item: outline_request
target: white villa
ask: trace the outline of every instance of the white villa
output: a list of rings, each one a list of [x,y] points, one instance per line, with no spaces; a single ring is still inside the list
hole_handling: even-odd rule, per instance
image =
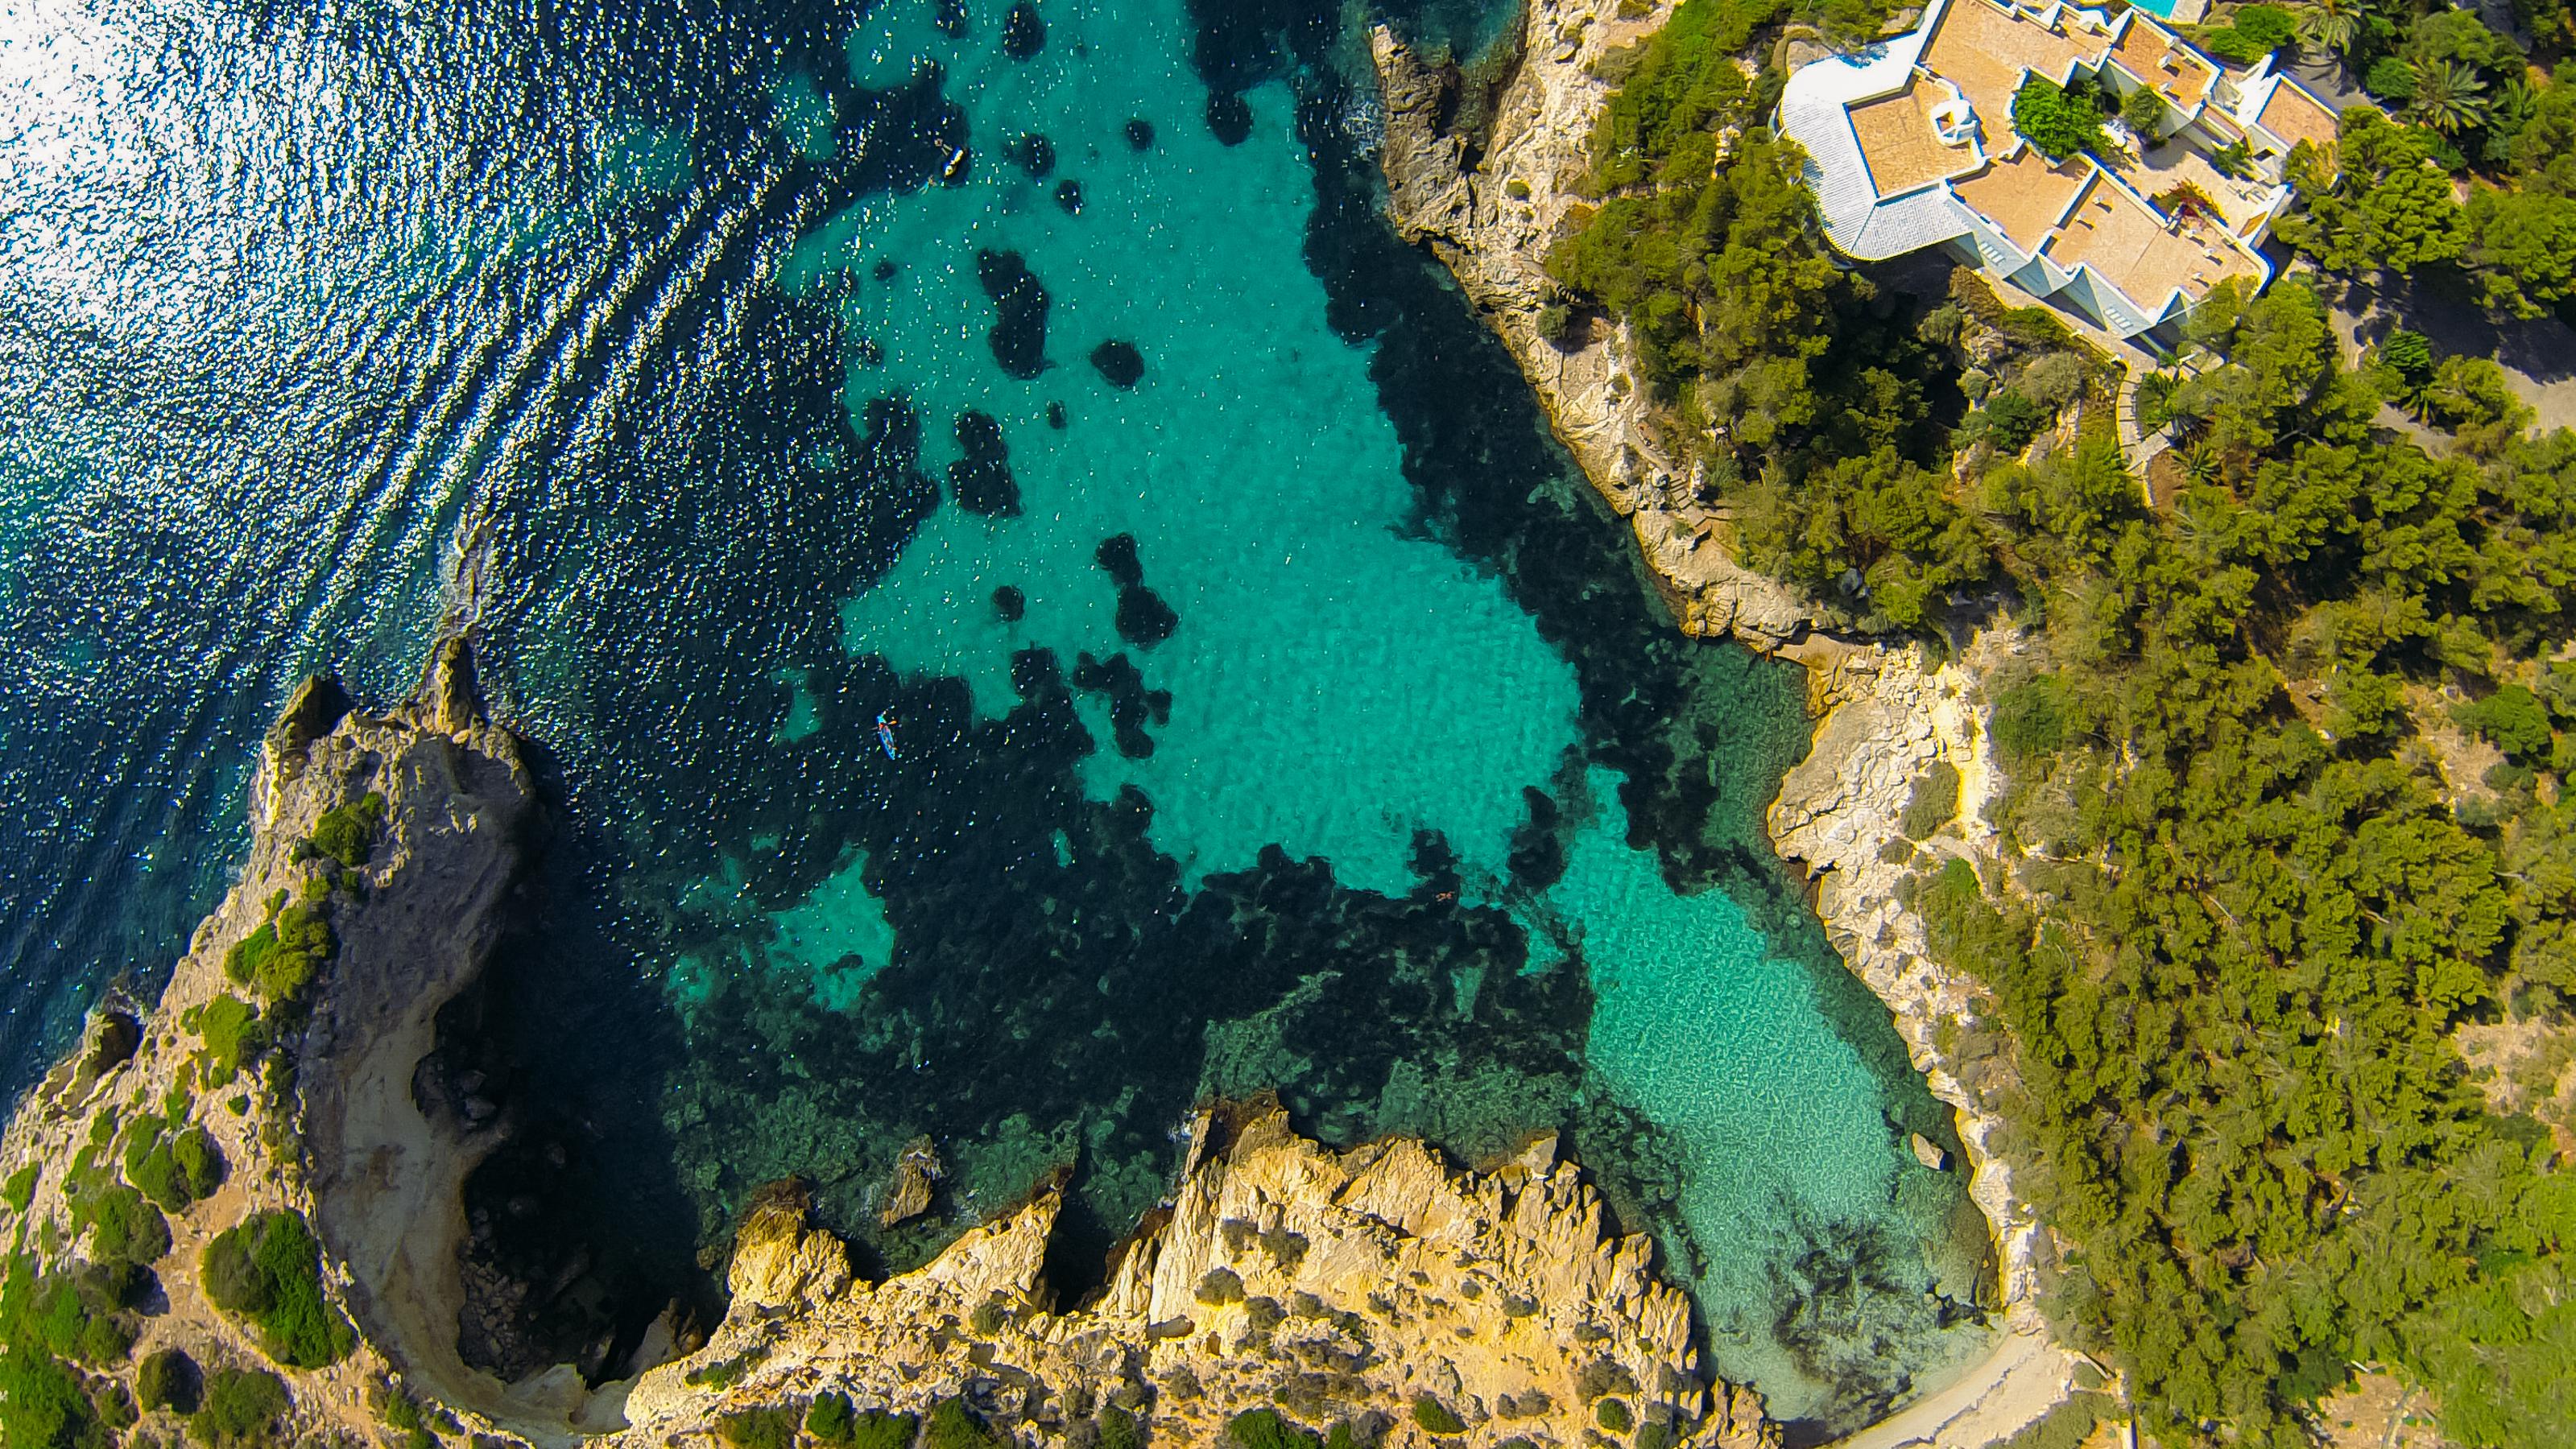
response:
[[[2055,2],[2025,8],[2008,0],[1931,0],[1919,29],[1853,55],[1813,61],[1790,76],[1779,109],[1779,128],[1809,153],[1808,176],[1832,243],[1855,260],[1881,260],[1939,244],[1967,263],[2076,313],[2123,340],[2173,324],[2214,286],[2232,277],[2268,283],[2272,268],[2257,250],[2291,197],[2283,166],[2297,142],[2332,143],[2336,111],[2266,60],[2247,70],[2233,69],[2195,49],[2138,8],[2113,16]],[[2153,137],[2132,137],[2116,119],[2108,129],[2138,152],[2101,161],[2088,154],[2053,163],[2011,129],[2011,98],[2032,73],[2063,85],[2082,74],[2115,98],[2148,88],[2163,102],[2164,118]],[[2239,146],[2236,177],[2220,171],[2211,156]]]

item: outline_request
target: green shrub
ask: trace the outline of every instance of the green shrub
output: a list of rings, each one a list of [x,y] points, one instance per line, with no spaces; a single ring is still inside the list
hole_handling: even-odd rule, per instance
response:
[[[364,864],[371,854],[373,841],[384,812],[385,799],[380,793],[370,792],[354,805],[337,807],[326,812],[318,819],[309,843],[316,853],[330,858],[347,868],[354,869]]]
[[[997,1295],[980,1302],[969,1314],[969,1324],[975,1333],[983,1337],[991,1337],[997,1334],[1007,1320],[1007,1307]]]
[[[2297,20],[2289,10],[2272,4],[2259,3],[2245,6],[2236,12],[2230,25],[2203,31],[2201,43],[2214,56],[2240,66],[2252,64],[2291,42],[2297,34]]]
[[[2012,128],[2051,159],[2061,161],[2084,152],[2104,153],[2112,149],[2103,127],[2105,117],[2099,92],[2091,83],[2080,79],[2066,88],[2035,73],[2026,78],[2014,95],[2010,107]]]
[[[767,1344],[755,1343],[733,1358],[719,1361],[690,1370],[683,1377],[687,1385],[724,1389],[740,1382],[750,1371],[767,1357],[770,1351]]]
[[[2536,757],[2546,759],[2551,741],[2551,727],[2546,709],[2531,690],[2519,683],[2506,686],[2485,698],[2453,710],[2455,719],[2511,756],[2521,759]]]
[[[947,1398],[936,1404],[925,1422],[921,1441],[922,1449],[1008,1449],[1009,1440],[991,1431],[976,1418],[960,1398]]]
[[[793,1410],[784,1407],[768,1406],[725,1414],[718,1422],[718,1434],[724,1443],[736,1449],[793,1449],[797,1436],[797,1417]]]
[[[2374,97],[2400,110],[2415,98],[2416,82],[2413,67],[2402,57],[2392,54],[2381,56],[2370,65],[2363,80],[2363,88]]]
[[[1633,1416],[1624,1401],[1616,1398],[1604,1398],[1595,1405],[1594,1416],[1600,1427],[1613,1433],[1626,1433],[1634,1426]]]
[[[847,1445],[854,1436],[855,1422],[852,1403],[846,1393],[826,1392],[817,1395],[809,1404],[804,1419],[805,1432],[821,1443],[829,1445]]]
[[[850,1449],[908,1449],[913,1444],[919,1420],[911,1414],[890,1412],[885,1410],[869,1410],[858,1414],[853,1422],[851,1437],[848,1442]]]
[[[199,1033],[206,1046],[199,1058],[201,1074],[209,1087],[228,1084],[248,1061],[267,1048],[266,1034],[257,1008],[229,994],[221,994],[183,1017],[183,1025]]]
[[[1431,1395],[1421,1395],[1414,1399],[1411,1412],[1414,1422],[1426,1432],[1436,1435],[1452,1435],[1464,1433],[1467,1427],[1456,1413]]]
[[[192,1413],[199,1407],[202,1379],[198,1366],[188,1354],[176,1347],[165,1347],[145,1357],[138,1365],[135,1382],[136,1397],[144,1410],[169,1409],[183,1415]]]
[[[111,1379],[98,1384],[91,1393],[93,1409],[100,1422],[110,1429],[121,1431],[131,1427],[139,1420],[140,1414],[133,1397],[121,1383]]]
[[[1144,1425],[1135,1414],[1117,1405],[1107,1405],[1100,1410],[1095,1419],[1097,1430],[1096,1449],[1144,1449],[1145,1439]]]
[[[25,1213],[32,1203],[40,1171],[39,1164],[30,1163],[11,1174],[0,1186],[0,1202],[5,1202],[14,1212]]]
[[[1308,1249],[1308,1240],[1302,1235],[1280,1226],[1261,1232],[1259,1241],[1283,1273],[1293,1273]]]
[[[283,890],[272,895],[268,903],[269,919],[228,951],[223,965],[230,980],[253,987],[263,999],[273,1002],[298,1001],[336,947],[324,911],[329,887],[318,881],[307,881],[302,898],[289,905]]]
[[[189,1127],[176,1133],[168,1132],[158,1117],[139,1118],[130,1128],[124,1159],[126,1178],[166,1212],[180,1212],[210,1194],[220,1182],[224,1165],[214,1139],[202,1127]]]
[[[2403,394],[2413,394],[2432,380],[2436,359],[2429,339],[2422,333],[2400,329],[2391,332],[2378,343],[2377,356],[2379,363],[2393,374]]]
[[[201,1406],[189,1417],[189,1437],[214,1449],[264,1449],[272,1440],[274,1428],[292,1405],[283,1380],[265,1370],[226,1369],[216,1371],[205,1380]]]
[[[2051,419],[2051,411],[2016,389],[2007,387],[1991,393],[1976,419],[1984,437],[1999,453],[2018,454]]]
[[[1946,761],[1934,761],[1915,783],[1900,821],[1900,832],[1909,840],[1924,840],[1954,819],[1958,811],[1961,777],[1955,766]]]
[[[2122,99],[2119,112],[2122,120],[2142,138],[2153,140],[2162,127],[2167,111],[2163,102],[2150,87],[2141,86],[2126,94]]]
[[[1238,1413],[1228,1421],[1225,1432],[1228,1442],[1238,1449],[1319,1449],[1320,1437],[1268,1408],[1259,1408]]]
[[[2006,763],[2018,763],[2049,755],[2063,747],[2073,733],[2069,706],[2063,686],[2055,678],[2041,675],[2020,682],[1998,692],[1988,727],[1989,738]]]
[[[0,1441],[14,1449],[108,1449],[111,1441],[78,1377],[56,1357],[30,1345],[15,1344],[0,1354]]]
[[[1997,1445],[1994,1449],[2080,1449],[2102,1418],[2115,1408],[2115,1401],[2103,1394],[2078,1391],[2039,1419]]]
[[[347,1321],[322,1293],[319,1248],[300,1212],[274,1211],[255,1215],[211,1240],[202,1258],[202,1282],[208,1297],[220,1308],[258,1327],[264,1350],[279,1364],[300,1368],[319,1368],[338,1361],[354,1347],[354,1336]]]
[[[171,1239],[166,1219],[137,1189],[119,1183],[84,1197],[75,1212],[76,1223],[84,1221],[93,1229],[90,1250],[95,1261],[112,1266],[121,1264],[146,1265],[155,1262],[169,1250]]]
[[[1230,1269],[1218,1266],[1203,1274],[1196,1285],[1193,1296],[1203,1305],[1220,1306],[1243,1302],[1246,1295],[1240,1276]]]

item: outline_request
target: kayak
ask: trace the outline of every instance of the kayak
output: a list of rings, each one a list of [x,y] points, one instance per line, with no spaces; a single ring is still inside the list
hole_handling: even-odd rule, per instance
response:
[[[899,759],[893,731],[895,721],[890,710],[878,714],[875,723],[876,734],[882,750],[889,761]]]

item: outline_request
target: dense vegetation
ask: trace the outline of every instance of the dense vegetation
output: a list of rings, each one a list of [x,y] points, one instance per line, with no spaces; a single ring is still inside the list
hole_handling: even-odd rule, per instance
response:
[[[320,1281],[320,1248],[300,1213],[284,1210],[254,1214],[209,1241],[201,1262],[201,1283],[214,1305],[254,1326],[269,1357],[288,1367],[319,1368],[338,1361],[354,1348],[354,1333],[344,1317],[326,1300]]]
[[[2292,167],[2304,210],[2285,219],[2279,234],[2332,273],[2423,275],[2443,284],[2458,279],[2490,309],[2534,317],[2576,298],[2576,73],[2564,68],[2535,84],[2531,57],[2518,42],[2489,28],[2472,9],[2363,6],[2348,0],[2322,0],[2306,12],[2308,42],[2336,56],[2381,104],[2346,109],[2335,156],[2296,155]],[[2562,51],[2569,39],[2565,7],[2534,3],[2516,8],[2543,56]]]
[[[2141,413],[2176,432],[2170,506],[2151,509],[2110,435],[2099,376],[2039,324],[1973,293],[1912,319],[1833,264],[1787,148],[1758,125],[1774,81],[1698,73],[1716,40],[1758,54],[1761,7],[1686,0],[1689,44],[1647,48],[1595,145],[1600,203],[1550,256],[1559,284],[1632,328],[1642,382],[1668,404],[1677,449],[1731,505],[1747,559],[1901,627],[1934,621],[1973,592],[2031,628],[2041,646],[1991,688],[1993,741],[2011,782],[1990,811],[2012,865],[1923,851],[1915,894],[1941,954],[1988,984],[2020,1074],[2009,1150],[2071,1251],[2050,1285],[2060,1330],[2122,1373],[2116,1387],[2158,1441],[2308,1444],[2311,1406],[2364,1362],[2396,1366],[2431,1387],[2449,1436],[2468,1446],[2576,1443],[2576,1286],[2567,1269],[2576,1195],[2545,1123],[2491,1111],[2452,1044],[2462,1022],[2513,1019],[2568,1027],[2576,970],[2576,665],[2554,661],[2576,632],[2576,435],[2532,436],[2499,368],[2395,333],[2358,370],[2342,365],[2319,293],[2294,281],[2254,300],[2224,290],[2195,313],[2185,347],[2196,364],[2151,378]],[[2365,106],[2346,113],[2336,190],[2325,157],[2297,157],[2305,203],[2280,231],[2331,274],[2422,273],[2502,312],[2538,313],[2576,291],[2576,83],[2525,84],[2519,55],[2465,12],[2354,8],[2356,73],[2391,55],[2420,83],[2393,120]],[[2242,7],[2212,44],[2250,54],[2340,35],[2329,2],[2292,13]],[[1907,835],[1942,831],[1956,781],[1924,781]],[[2382,426],[2384,403],[2408,412],[2421,434]]]

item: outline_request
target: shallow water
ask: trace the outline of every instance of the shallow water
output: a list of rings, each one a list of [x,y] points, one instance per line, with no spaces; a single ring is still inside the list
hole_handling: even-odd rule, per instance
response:
[[[1332,7],[1045,0],[1043,46],[1007,54],[999,4],[970,5],[953,35],[927,0],[690,14],[457,5],[413,14],[59,3],[0,43],[16,92],[0,268],[27,301],[0,319],[9,707],[0,727],[10,1061],[23,1082],[108,974],[156,971],[222,883],[250,744],[300,669],[328,661],[382,696],[416,661],[460,529],[498,581],[481,617],[489,679],[564,795],[545,912],[510,944],[486,1028],[578,1159],[546,1231],[614,1238],[616,1291],[651,1309],[750,1186],[794,1171],[877,1266],[907,1265],[1059,1163],[1074,1164],[1076,1208],[1055,1279],[1075,1288],[1171,1171],[1171,1130],[1202,1093],[1277,1089],[1305,1128],[1337,1141],[1414,1130],[1470,1160],[1556,1129],[1695,1292],[1718,1366],[1818,1427],[1850,1422],[1977,1347],[1982,1329],[1942,1324],[1975,1291],[1958,1184],[1914,1165],[1903,1132],[1948,1136],[1875,1004],[1839,968],[1760,835],[1760,810],[1804,733],[1794,672],[1677,637],[1491,339],[1372,212],[1369,100],[1343,82],[1354,42]],[[954,1170],[931,1221],[879,1230],[872,1197],[904,1140],[932,1134]],[[1398,17],[1476,43],[1504,12],[1457,6]],[[1237,145],[1206,120],[1212,79],[1250,110]],[[1089,359],[1104,340],[1131,344],[1143,374],[1121,388]]]

